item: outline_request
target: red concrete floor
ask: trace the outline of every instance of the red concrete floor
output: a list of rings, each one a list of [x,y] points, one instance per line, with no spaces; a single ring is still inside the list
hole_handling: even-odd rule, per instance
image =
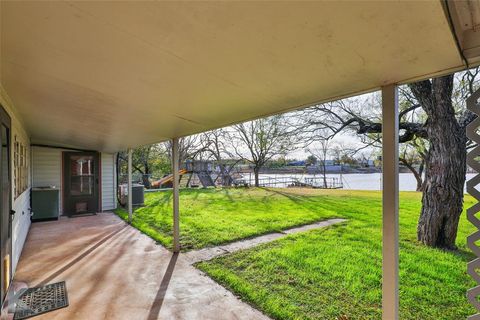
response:
[[[63,217],[57,221],[33,223],[14,278],[17,283],[24,282],[30,287],[61,281],[66,281],[70,306],[33,318],[38,320],[51,319],[149,319],[268,319],[264,315],[241,301],[228,291],[193,267],[183,255],[174,255],[151,239],[125,223],[112,213],[101,213],[97,215],[71,218]]]

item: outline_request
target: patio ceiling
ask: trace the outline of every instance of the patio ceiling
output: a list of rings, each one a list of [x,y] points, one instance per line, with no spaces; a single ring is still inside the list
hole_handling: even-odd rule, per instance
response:
[[[1,84],[18,110],[34,143],[59,145],[111,152],[199,132],[246,120],[376,89],[385,84],[402,83],[466,68],[462,55],[472,64],[477,64],[480,45],[477,29],[478,1],[451,3],[448,11],[440,1],[416,2],[99,2],[2,2],[1,6]]]

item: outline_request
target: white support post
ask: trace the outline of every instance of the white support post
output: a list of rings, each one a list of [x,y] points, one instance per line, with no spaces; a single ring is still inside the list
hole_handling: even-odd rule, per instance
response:
[[[173,252],[180,252],[179,233],[179,139],[175,137],[172,141],[172,160],[171,158],[172,163],[173,181]]]
[[[382,198],[383,220],[383,261],[382,266],[383,270],[382,289],[382,320],[398,320],[399,316],[399,217],[399,198],[398,149],[399,131],[398,108],[398,93],[396,85],[382,86],[382,147],[383,181]]]
[[[133,208],[132,199],[132,150],[130,147],[128,150],[128,187],[127,185],[128,191],[127,189],[128,195],[128,213],[129,223],[133,222],[132,221]]]

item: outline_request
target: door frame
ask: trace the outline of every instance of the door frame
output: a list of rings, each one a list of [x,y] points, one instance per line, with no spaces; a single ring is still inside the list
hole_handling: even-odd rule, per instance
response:
[[[93,155],[95,158],[95,162],[98,163],[97,175],[99,176],[97,178],[98,182],[96,183],[97,203],[97,211],[92,213],[95,214],[102,210],[102,203],[101,194],[102,184],[101,157],[101,153],[96,151],[78,151],[66,150],[62,152],[62,159],[61,186],[62,211],[62,215],[69,216],[76,216],[68,211],[67,206],[67,192],[66,177],[67,179],[66,170],[67,170],[66,163],[66,158],[70,155]]]
[[[7,214],[8,218],[8,225],[7,232],[8,234],[7,251],[4,256],[3,245],[0,240],[0,253],[1,273],[0,275],[3,286],[1,287],[2,305],[7,296],[10,285],[12,282],[12,269],[13,247],[13,229],[12,225],[14,216],[13,215],[14,211],[12,209],[12,168],[12,150],[11,141],[12,134],[11,117],[0,103],[0,125],[4,125],[8,129],[7,134],[7,169],[8,187],[7,185],[8,193],[8,208],[7,212],[2,212],[2,207],[0,202],[0,215],[1,219],[5,218],[1,215]],[[7,280],[4,268],[6,267],[4,259],[6,255],[9,255],[8,266],[8,278]],[[3,197],[3,189],[1,185],[0,186],[0,197]],[[2,177],[0,172],[0,185]],[[2,231],[0,227],[0,235]]]

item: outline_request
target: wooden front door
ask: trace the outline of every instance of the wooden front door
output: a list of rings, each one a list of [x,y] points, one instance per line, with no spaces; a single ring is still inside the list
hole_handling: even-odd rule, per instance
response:
[[[11,121],[9,116],[4,109],[0,105],[0,139],[1,143],[0,156],[0,234],[1,260],[0,270],[1,274],[0,279],[2,302],[4,301],[11,281],[12,238],[12,224],[14,211],[11,210],[11,186],[10,163],[10,135]]]
[[[64,152],[64,170],[63,174],[64,178],[63,184],[64,214],[69,215],[88,213],[96,213],[99,209],[99,154],[96,152]]]

